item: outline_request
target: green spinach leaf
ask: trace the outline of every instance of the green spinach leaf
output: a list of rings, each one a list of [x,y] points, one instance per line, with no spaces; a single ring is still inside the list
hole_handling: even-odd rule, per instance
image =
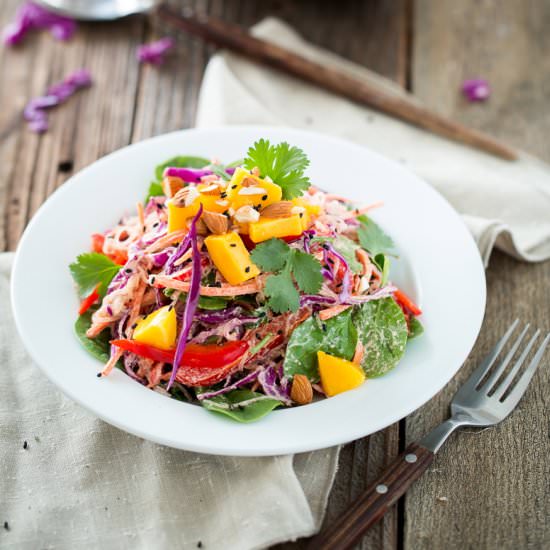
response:
[[[218,297],[204,296],[199,296],[198,307],[205,310],[221,310],[226,308],[231,298]]]
[[[424,333],[424,328],[422,324],[417,317],[411,316],[409,323],[409,327],[408,340],[411,340],[419,336]]]
[[[372,220],[363,215],[358,217],[361,224],[358,230],[358,235],[361,246],[370,253],[371,256],[374,257],[379,254],[392,252],[395,246],[393,240]]]
[[[364,346],[364,356],[361,364],[368,377],[379,377],[395,367],[404,354],[407,340],[408,331],[405,317],[401,309],[392,298],[388,297],[383,299],[375,300],[363,304],[359,307],[354,309],[353,321],[357,329],[359,337]]]
[[[156,166],[155,171],[155,176],[158,182],[162,181],[165,168],[169,167],[178,167],[195,168],[199,169],[211,164],[209,160],[201,157],[189,156],[175,156]]]
[[[91,321],[92,311],[89,311],[84,314],[79,316],[74,326],[75,333],[80,343],[88,353],[105,364],[110,359],[110,338],[109,331],[103,331],[98,337],[91,339],[86,336],[86,332],[91,325]]]
[[[207,399],[201,400],[201,405],[208,410],[225,415],[239,422],[246,423],[256,421],[266,415],[274,409],[282,404],[281,401],[271,398],[259,393],[248,390],[234,390],[226,394]]]
[[[352,309],[349,309],[324,322],[319,320],[318,316],[312,316],[294,330],[287,345],[284,363],[284,374],[291,377],[297,374],[302,374],[308,377],[313,383],[319,380],[317,360],[317,351],[322,351],[349,360],[353,357],[357,340],[357,331],[352,320]]]
[[[162,189],[162,184],[158,182],[151,182],[146,196],[144,202],[145,206],[147,204],[151,198],[158,196],[163,196],[164,194],[163,187]]]

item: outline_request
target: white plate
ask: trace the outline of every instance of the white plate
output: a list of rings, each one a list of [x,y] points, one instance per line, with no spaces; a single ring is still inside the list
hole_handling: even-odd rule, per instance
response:
[[[401,166],[369,150],[341,140],[292,129],[247,126],[174,132],[132,145],[103,158],[71,178],[44,203],[27,228],[18,248],[13,272],[12,299],[17,328],[32,358],[61,390],[102,419],[135,435],[177,448],[206,453],[249,456],[285,454],[323,448],[365,436],[383,428],[408,415],[436,394],[453,376],[471,350],[481,326],[485,304],[484,271],[476,245],[457,213],[436,191]],[[217,157],[229,162],[242,157],[251,143],[262,136],[274,142],[285,141],[303,148],[311,160],[309,175],[316,185],[366,204],[383,199],[385,206],[372,215],[395,240],[400,256],[392,265],[392,279],[416,300],[424,310],[425,335],[409,344],[404,359],[392,372],[380,378],[369,380],[360,388],[311,405],[275,411],[257,423],[240,424],[195,406],[170,399],[139,385],[117,369],[106,380],[95,377],[101,365],[81,348],[72,332],[78,304],[68,266],[80,252],[88,250],[91,233],[106,230],[125,212],[132,212],[145,193],[156,165],[173,155],[184,154]]]

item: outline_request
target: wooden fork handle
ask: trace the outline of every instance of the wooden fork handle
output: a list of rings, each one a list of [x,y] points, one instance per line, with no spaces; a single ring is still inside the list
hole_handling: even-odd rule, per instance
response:
[[[340,517],[328,529],[311,539],[308,548],[318,550],[342,550],[351,548],[359,542],[361,538],[370,527],[380,520],[383,516],[421,475],[425,472],[434,459],[434,453],[417,443],[413,443],[401,454],[396,458],[376,481],[364,492],[345,514]]]

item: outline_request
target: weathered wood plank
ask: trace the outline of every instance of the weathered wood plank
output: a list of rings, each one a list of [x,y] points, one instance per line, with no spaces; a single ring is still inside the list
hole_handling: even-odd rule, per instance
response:
[[[494,134],[526,150],[550,160],[546,137],[550,129],[545,93],[550,83],[550,38],[546,30],[550,16],[550,6],[543,2],[464,2],[417,0],[415,4],[414,37],[413,90],[423,100],[446,115]],[[548,355],[517,411],[501,426],[480,432],[464,431],[454,436],[439,454],[431,470],[409,492],[406,498],[405,549],[457,548],[542,548],[550,546],[549,460],[550,442],[548,438],[549,402],[547,389],[550,382]],[[413,441],[443,419],[454,391],[487,352],[512,319],[517,316],[545,330],[549,329],[550,295],[548,291],[550,264],[531,265],[517,262],[496,252],[487,273],[488,299],[485,322],[474,351],[457,377],[433,400],[407,419],[407,440]],[[462,79],[478,75],[488,78],[495,90],[488,103],[480,105],[467,105],[458,92]]]

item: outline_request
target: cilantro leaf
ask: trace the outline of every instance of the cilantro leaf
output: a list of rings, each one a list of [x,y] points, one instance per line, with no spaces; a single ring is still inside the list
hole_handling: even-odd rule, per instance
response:
[[[361,225],[358,230],[358,235],[361,246],[370,253],[370,255],[374,257],[378,255],[392,251],[395,245],[392,239],[372,220],[364,216],[358,218],[361,223]]]
[[[285,270],[279,274],[269,276],[266,280],[264,291],[269,300],[268,304],[271,310],[276,313],[282,313],[288,311],[297,311],[299,307],[299,294],[295,287],[291,276],[289,272]]]
[[[303,173],[310,163],[303,150],[284,142],[272,146],[268,140],[260,139],[249,149],[243,163],[244,167],[250,169],[257,167],[262,177],[268,176],[282,188],[283,198],[288,199],[298,197],[310,187],[310,179]]]
[[[287,243],[286,243],[280,239],[273,238],[257,245],[251,253],[251,260],[264,271],[269,272],[274,272],[283,269],[291,254],[291,250]]]
[[[294,249],[294,253],[291,260],[292,264],[292,272],[300,289],[304,292],[310,294],[316,294],[320,289],[323,281],[323,277],[321,273],[321,264],[314,256]]]
[[[79,289],[79,293],[83,296],[89,295],[98,284],[100,285],[98,291],[101,297],[105,294],[108,286],[112,279],[119,272],[121,266],[116,264],[106,256],[102,254],[92,252],[79,255],[76,260],[69,267],[72,276]]]

